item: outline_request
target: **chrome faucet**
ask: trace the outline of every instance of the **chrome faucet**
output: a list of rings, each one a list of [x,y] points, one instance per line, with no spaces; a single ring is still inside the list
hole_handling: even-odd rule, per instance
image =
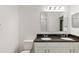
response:
[[[68,34],[65,34],[65,37],[68,37]]]
[[[45,39],[46,38],[48,37],[48,34],[43,34]]]
[[[68,34],[64,34],[63,37],[68,37]]]

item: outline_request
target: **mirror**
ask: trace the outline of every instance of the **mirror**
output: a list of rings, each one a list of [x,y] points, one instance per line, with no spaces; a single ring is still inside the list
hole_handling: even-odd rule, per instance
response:
[[[44,32],[62,32],[63,30],[63,24],[64,16],[64,12],[41,12],[41,16],[40,14],[41,18],[41,31]]]
[[[72,15],[72,27],[75,28],[79,28],[79,13],[76,13]]]

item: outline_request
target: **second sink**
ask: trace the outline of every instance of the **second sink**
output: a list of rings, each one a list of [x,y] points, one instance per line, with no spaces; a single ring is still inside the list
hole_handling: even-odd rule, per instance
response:
[[[62,38],[60,39],[66,40],[75,41],[71,38]]]

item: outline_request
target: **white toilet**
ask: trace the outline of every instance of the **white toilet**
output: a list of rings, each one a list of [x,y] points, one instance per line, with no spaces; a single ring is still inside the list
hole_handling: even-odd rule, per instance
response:
[[[24,40],[24,51],[20,52],[23,53],[30,53],[33,45],[33,40]]]

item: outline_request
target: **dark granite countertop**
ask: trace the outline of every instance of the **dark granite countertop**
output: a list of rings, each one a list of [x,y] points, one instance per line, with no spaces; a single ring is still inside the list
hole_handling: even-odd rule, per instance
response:
[[[43,34],[37,34],[37,36],[35,40],[33,41],[36,42],[79,42],[79,37],[77,36],[71,35],[73,34],[68,34],[68,38],[74,39],[72,40],[65,40],[61,39],[61,38],[63,34],[48,34],[48,37],[52,39],[50,40],[44,40],[40,39],[43,38]]]

